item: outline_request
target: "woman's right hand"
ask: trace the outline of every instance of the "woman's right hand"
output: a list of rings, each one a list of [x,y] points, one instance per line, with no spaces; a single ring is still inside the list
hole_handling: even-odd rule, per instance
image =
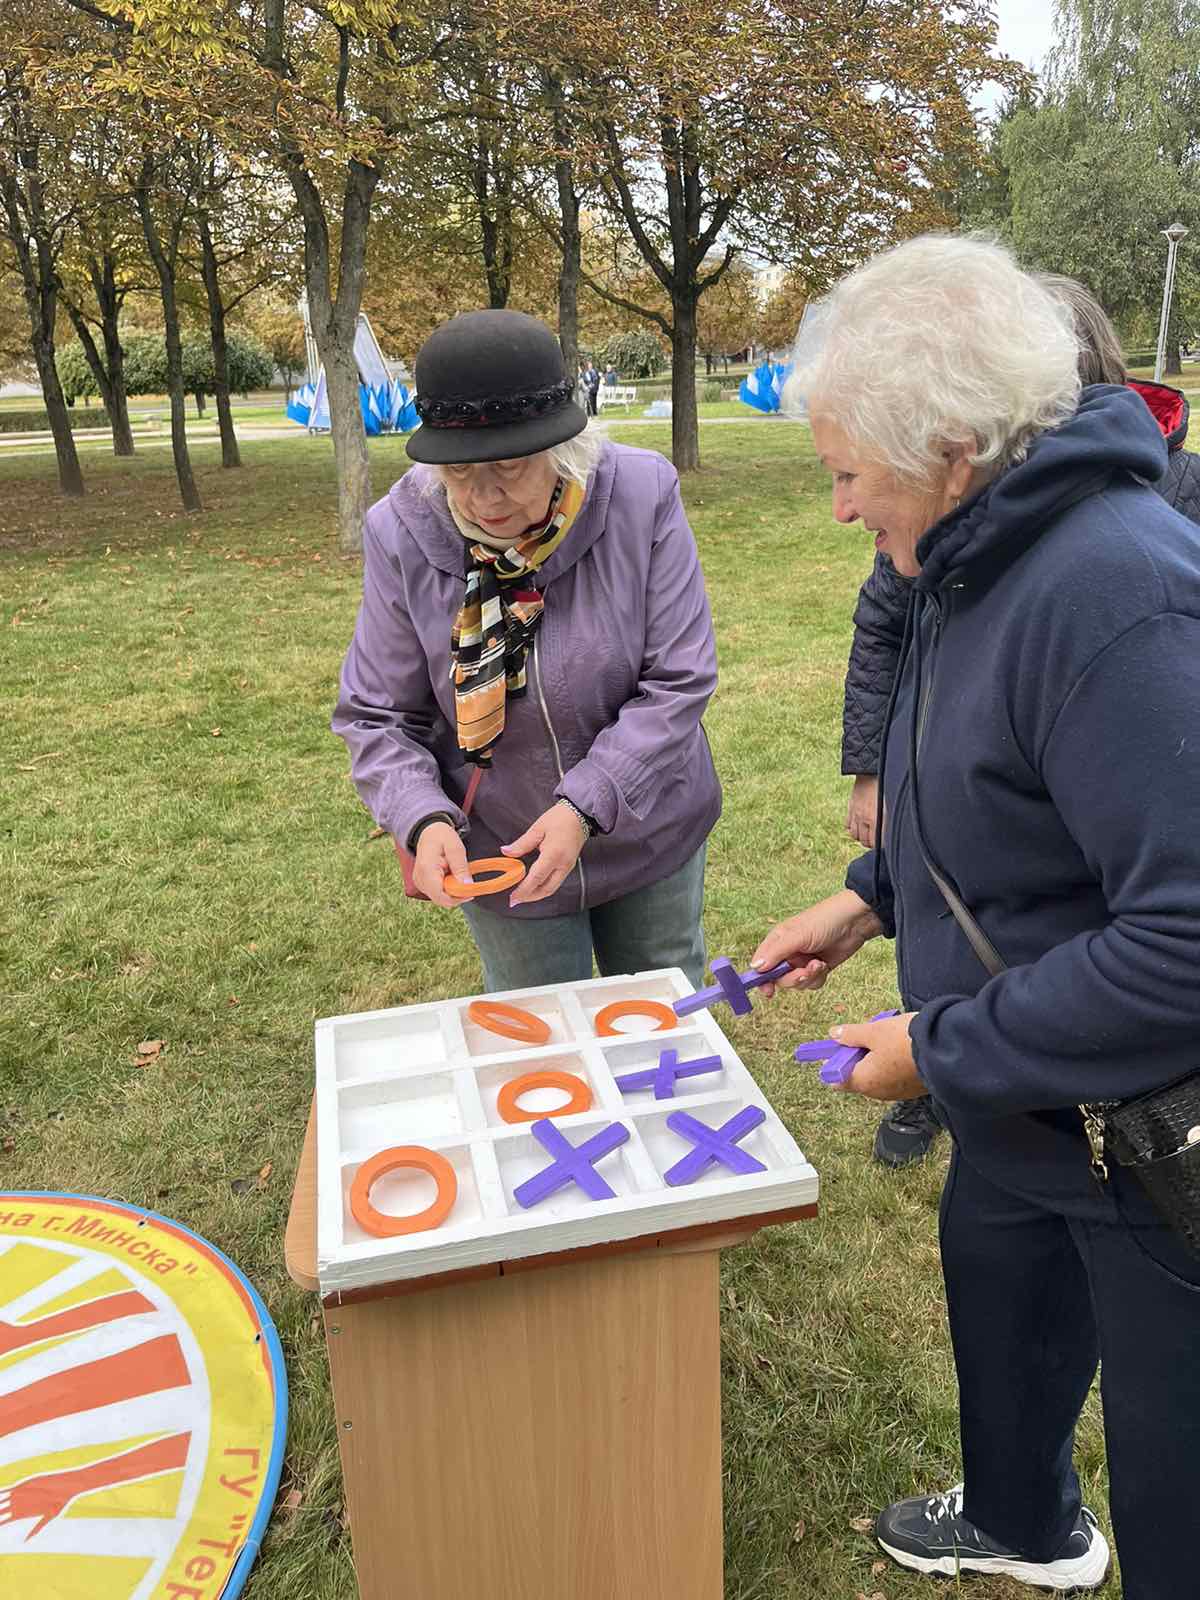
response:
[[[884,931],[879,919],[867,904],[851,890],[843,890],[776,926],[766,937],[755,952],[751,965],[758,970],[768,970],[786,959],[795,968],[775,984],[762,986],[763,997],[769,998],[776,988],[816,989],[822,987],[831,971],[854,955],[866,941]]]
[[[451,824],[438,821],[423,826],[417,841],[413,869],[413,881],[430,901],[448,909],[458,909],[462,904],[446,893],[443,882],[447,874],[452,874],[466,884],[471,882],[466,851],[462,838]]]

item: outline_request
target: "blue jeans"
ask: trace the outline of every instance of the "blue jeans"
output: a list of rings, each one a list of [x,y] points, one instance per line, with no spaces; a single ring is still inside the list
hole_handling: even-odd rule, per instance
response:
[[[585,912],[539,919],[516,918],[487,910],[481,902],[467,902],[462,909],[482,959],[484,992],[499,992],[547,983],[587,981],[593,974],[593,950],[601,977],[626,974],[666,967],[681,967],[695,987],[701,987],[707,963],[702,923],[706,844],[671,876]]]

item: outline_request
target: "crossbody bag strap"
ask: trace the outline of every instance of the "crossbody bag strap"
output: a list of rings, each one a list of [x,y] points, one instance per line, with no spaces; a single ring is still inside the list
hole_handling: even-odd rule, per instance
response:
[[[960,928],[968,940],[975,954],[990,976],[996,976],[1009,969],[984,931],[950,883],[929,858],[922,844],[921,853],[926,867]]]
[[[996,976],[1008,970],[1007,965],[954,888],[932,862],[922,844],[921,852],[926,868],[975,954],[990,976]],[[1079,1102],[1078,1108],[1081,1114],[1091,1154],[1091,1166],[1098,1180],[1103,1184],[1108,1175],[1104,1157],[1104,1122],[1102,1110],[1096,1106]]]

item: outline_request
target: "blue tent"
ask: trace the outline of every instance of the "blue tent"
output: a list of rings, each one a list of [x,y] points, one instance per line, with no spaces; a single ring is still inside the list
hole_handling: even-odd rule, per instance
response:
[[[391,388],[390,426],[395,432],[410,432],[419,426],[420,420],[406,385],[393,381]]]
[[[739,390],[739,399],[744,403],[766,414],[773,414],[779,412],[783,387],[791,370],[791,364],[775,363],[767,360],[743,381]]]
[[[307,383],[298,390],[294,399],[287,404],[286,413],[289,419],[306,428],[309,423],[315,391],[311,383]]]

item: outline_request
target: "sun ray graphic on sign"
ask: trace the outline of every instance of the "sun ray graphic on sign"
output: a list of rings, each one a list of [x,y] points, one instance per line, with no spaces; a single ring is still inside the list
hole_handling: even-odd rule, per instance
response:
[[[256,1554],[278,1482],[286,1414],[286,1386],[277,1337],[261,1301],[230,1261],[203,1240],[165,1219],[112,1203],[65,1195],[0,1194],[0,1593],[32,1600],[158,1600],[185,1594],[200,1600],[233,1600]]]

